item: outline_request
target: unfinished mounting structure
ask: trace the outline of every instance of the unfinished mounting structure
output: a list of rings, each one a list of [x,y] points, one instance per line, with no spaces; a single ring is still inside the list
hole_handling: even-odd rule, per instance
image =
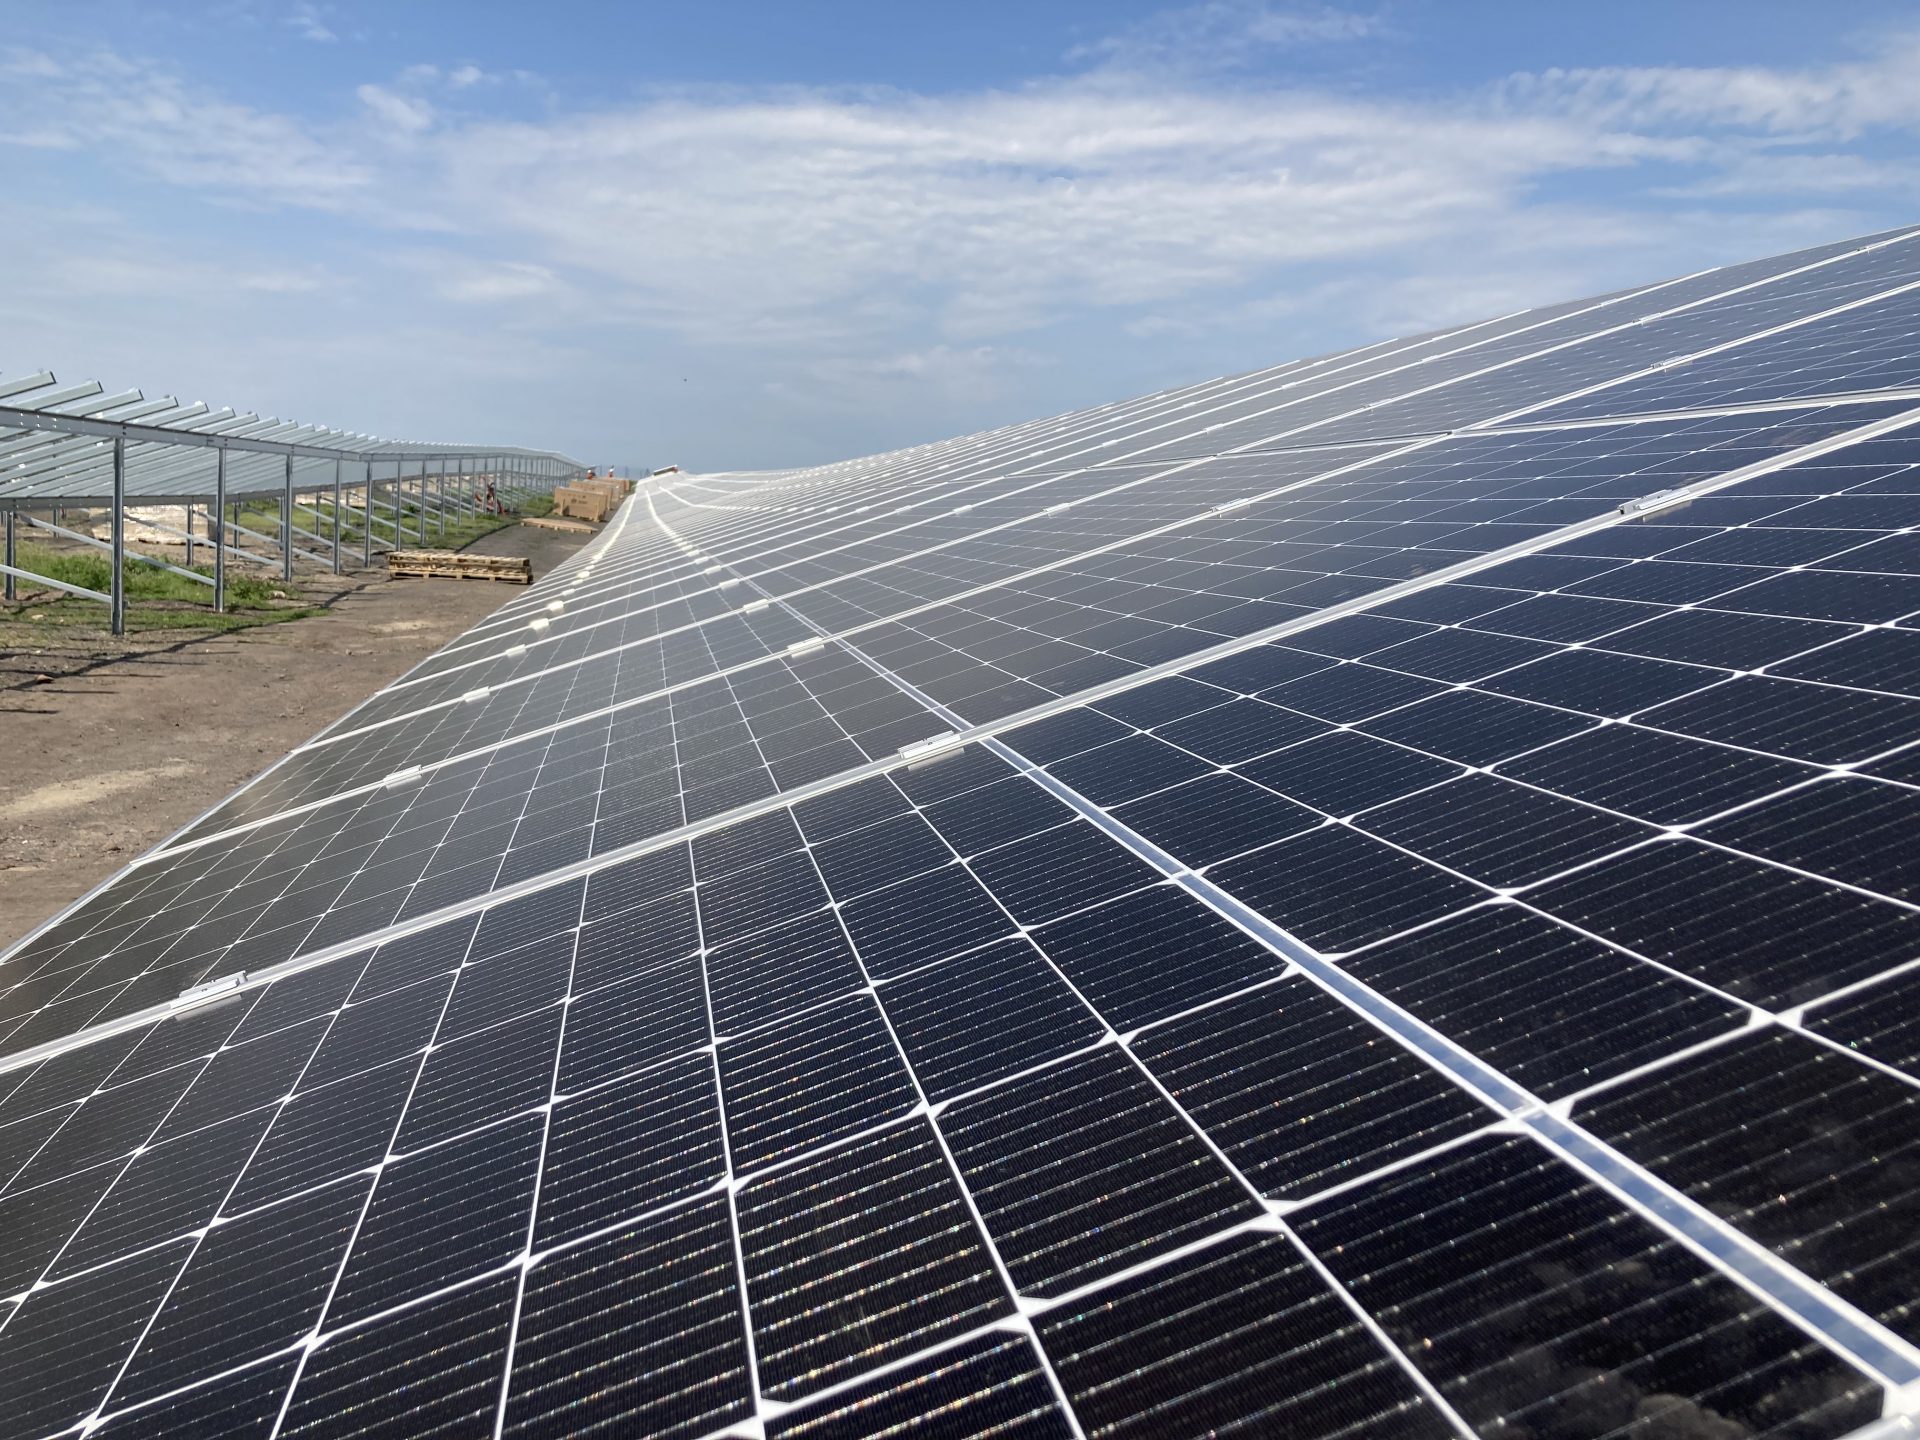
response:
[[[342,518],[349,509],[361,514],[361,563],[402,543],[409,503],[423,544],[433,523],[444,529],[448,515],[477,512],[518,494],[547,493],[585,473],[582,465],[559,452],[505,447],[402,442],[161,397],[149,400],[139,389],[110,394],[95,380],[63,385],[46,371],[0,381],[0,515],[4,515],[4,595],[12,600],[20,579],[109,604],[113,634],[125,631],[125,563],[154,565],[211,587],[215,610],[225,609],[227,561],[276,567],[290,581],[297,556],[340,571],[343,561]],[[19,567],[18,540],[23,528],[43,529],[112,555],[112,588],[107,594],[36,574]],[[127,552],[128,515],[186,540],[186,567]],[[102,541],[31,512],[76,506],[109,509],[110,540]],[[232,506],[265,497],[278,501],[277,535],[262,534],[238,524]],[[137,515],[142,507],[185,506],[184,527]],[[211,577],[191,568],[200,543],[212,549]],[[277,547],[277,557],[244,548],[247,539]]]

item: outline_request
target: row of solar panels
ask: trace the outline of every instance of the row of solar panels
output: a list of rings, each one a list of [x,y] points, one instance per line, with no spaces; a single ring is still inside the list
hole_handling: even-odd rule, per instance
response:
[[[0,1409],[33,1436],[100,1419],[114,1433],[564,1433],[977,1434],[1842,1435],[1899,1410],[1920,1378],[1913,1258],[1920,934],[1908,855],[1920,754],[1920,461],[1905,237],[1798,256],[815,472],[679,479],[628,504],[606,538],[17,949],[0,975]],[[1711,344],[1729,349],[1583,399],[1559,397]],[[244,970],[249,978],[164,1020],[152,1007]]]
[[[258,969],[319,945],[340,943],[520,879],[887,758],[945,725],[850,652],[854,645],[953,713],[955,725],[1001,721],[1281,624],[1309,621],[1332,605],[1378,593],[1602,516],[1674,481],[1723,475],[1899,412],[1881,402],[1543,432],[1455,437],[1391,464],[1378,463],[1171,531],[1160,544],[1121,541],[1097,556],[1076,555],[1023,582],[990,582],[978,597],[870,622],[804,653],[821,626],[793,601],[689,631],[680,646],[637,641],[515,682],[489,670],[453,699],[374,724],[416,686],[391,689],[364,709],[353,732],[306,748],[195,828],[199,841],[147,862],[35,943],[49,954],[34,980],[47,1003],[2,1044],[18,1049],[65,1032],[76,1007],[93,1004],[88,1024],[171,998],[232,954],[234,967]],[[1822,616],[1827,592],[1865,583],[1799,572],[1753,592],[1763,610]],[[721,630],[768,639],[745,655],[717,645]],[[1703,583],[1747,581],[1748,572],[1707,570]],[[92,966],[86,984],[67,958]]]

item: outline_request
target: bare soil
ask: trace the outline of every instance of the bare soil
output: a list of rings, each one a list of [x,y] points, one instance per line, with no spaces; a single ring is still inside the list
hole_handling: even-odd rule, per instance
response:
[[[485,580],[389,579],[379,566],[363,574],[305,576],[294,581],[294,598],[325,613],[239,631],[151,630],[121,638],[75,624],[52,628],[0,621],[0,951],[270,764],[522,590]],[[528,555],[536,579],[592,536],[513,526],[482,537],[467,548],[485,553]]]

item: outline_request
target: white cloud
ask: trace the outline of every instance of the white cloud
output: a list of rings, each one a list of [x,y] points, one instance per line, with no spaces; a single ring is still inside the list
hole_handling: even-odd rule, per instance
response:
[[[1738,156],[1711,175],[1690,183],[1664,188],[1655,192],[1688,199],[1761,199],[1767,197],[1817,196],[1874,198],[1883,195],[1920,195],[1920,162],[1910,159],[1881,159],[1835,152],[1785,154],[1762,152]]]
[[[434,109],[426,100],[401,94],[384,86],[368,83],[357,87],[356,95],[376,121],[406,135],[418,134],[430,128],[434,121]]]
[[[115,164],[130,165],[168,183],[261,204],[337,208],[374,178],[372,169],[358,157],[321,138],[299,120],[227,100],[154,64],[98,51],[83,62],[61,67],[41,57],[27,57],[8,73],[15,83],[0,86],[0,135],[26,136],[37,147],[95,150]]]
[[[326,21],[333,7],[310,2],[310,0],[300,0],[293,4],[285,18],[285,24],[301,39],[317,43],[331,43],[339,38]]]
[[[1151,15],[1112,34],[1074,48],[1067,58],[1124,71],[1179,69],[1238,69],[1252,64],[1270,51],[1297,49],[1381,37],[1391,33],[1382,16],[1319,4],[1276,5],[1259,0],[1203,0],[1197,3]]]
[[[490,304],[526,300],[550,300],[562,294],[565,288],[551,269],[538,264],[506,262],[489,265],[443,261],[433,264],[440,272],[435,289],[444,298],[465,304]]]
[[[1041,327],[1070,312],[1181,303],[1310,263],[1356,263],[1452,242],[1498,224],[1540,179],[1588,168],[1621,168],[1682,153],[1675,141],[1568,121],[1375,104],[1290,93],[1120,88],[1099,79],[1068,79],[1019,91],[940,97],[795,93],[749,97],[684,95],[551,123],[480,124],[440,135],[432,152],[448,206],[525,236],[543,262],[588,274],[645,320],[711,337],[735,335],[752,344],[863,330],[881,344],[905,315],[932,325],[949,343],[971,343]]]
[[[1269,361],[1366,338],[1460,321],[1874,227],[1919,200],[1920,40],[1885,36],[1866,58],[1800,68],[1544,70],[1453,94],[1399,100],[1272,81],[1237,60],[1392,39],[1372,11],[1206,0],[1083,48],[1081,69],[1007,89],[928,94],[891,90],[661,88],[618,103],[535,96],[535,77],[460,64],[419,64],[335,96],[330,119],[302,119],[233,102],[219,86],[115,54],[60,60],[17,50],[0,59],[0,144],[85,150],[104,165],[229,203],[347,215],[366,271],[406,277],[394,322],[441,334],[461,323],[448,307],[486,306],[524,337],[544,322],[564,355],[582,334],[667,350],[677,398],[682,354],[784,405],[914,419],[929,434],[1048,407],[1066,369],[1108,363],[1097,347],[1132,338],[1200,365]],[[228,267],[256,292],[325,306],[336,282],[273,251],[281,236],[263,230],[260,253]],[[137,278],[116,253],[86,276],[97,294]],[[63,264],[53,253],[14,261],[28,289]],[[412,232],[432,224],[456,236],[425,256]]]
[[[1920,124],[1920,32],[1876,35],[1869,59],[1800,69],[1745,67],[1628,67],[1556,69],[1508,78],[1500,92],[1515,111],[1550,110],[1599,124],[1630,124],[1638,128],[1699,127],[1710,133],[1745,131],[1754,135],[1803,139],[1849,139],[1881,127],[1909,130]]]
[[[0,131],[0,145],[9,145],[24,149],[70,150],[79,148],[80,142],[70,133],[54,127],[29,128],[10,131]]]
[[[0,57],[0,74],[22,81],[43,80],[58,80],[64,76],[66,70],[53,57],[44,53],[20,47],[9,47]]]

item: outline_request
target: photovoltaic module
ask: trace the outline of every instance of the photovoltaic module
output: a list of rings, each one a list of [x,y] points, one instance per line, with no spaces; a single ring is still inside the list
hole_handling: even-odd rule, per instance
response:
[[[592,545],[22,942],[0,962],[0,1435],[84,1436],[1425,1437],[1823,1440],[1920,1434],[1920,229],[1888,233],[831,466],[647,481]]]

